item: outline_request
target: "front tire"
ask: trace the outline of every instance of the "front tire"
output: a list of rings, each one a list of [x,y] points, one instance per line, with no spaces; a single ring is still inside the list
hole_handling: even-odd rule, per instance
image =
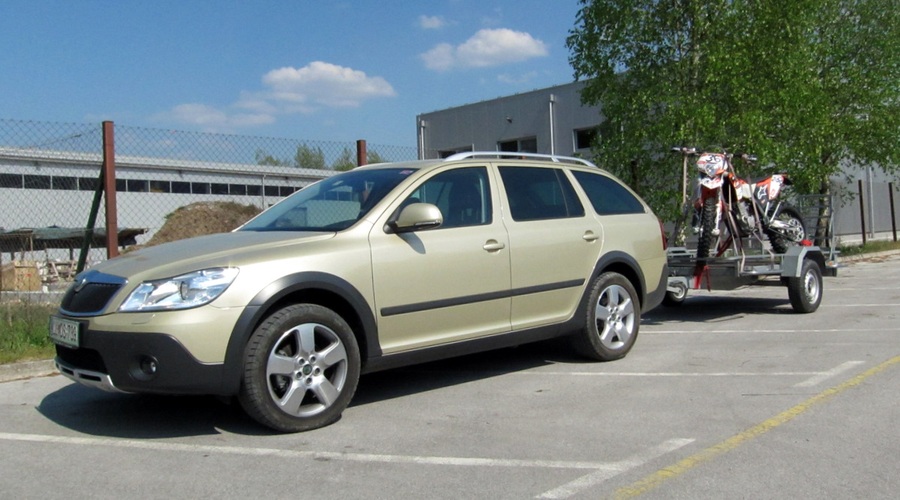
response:
[[[623,275],[612,272],[602,274],[594,280],[590,289],[584,327],[573,338],[573,345],[578,352],[587,357],[601,361],[611,361],[625,357],[634,344],[638,335],[640,320],[640,302],[633,286]]]
[[[357,342],[348,324],[332,310],[313,304],[298,304],[282,308],[270,316],[256,329],[245,348],[243,377],[239,395],[240,404],[250,416],[262,424],[281,432],[301,432],[325,426],[337,421],[355,393],[360,373],[360,356]]]
[[[704,200],[701,210],[700,217],[700,222],[696,257],[699,259],[705,259],[709,257],[715,257],[718,250],[718,236],[720,235],[715,234],[717,229],[716,218],[718,203],[717,197],[711,196]]]

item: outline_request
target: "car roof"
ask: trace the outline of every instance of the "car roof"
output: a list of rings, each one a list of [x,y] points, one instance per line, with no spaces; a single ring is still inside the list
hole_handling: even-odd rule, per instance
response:
[[[369,164],[356,168],[377,169],[387,168],[394,169],[411,169],[420,170],[460,161],[481,159],[496,160],[502,160],[506,159],[524,161],[531,163],[544,163],[548,165],[557,165],[578,166],[599,169],[596,165],[586,159],[565,156],[517,152],[479,151],[458,153],[442,159],[431,159],[400,162]]]

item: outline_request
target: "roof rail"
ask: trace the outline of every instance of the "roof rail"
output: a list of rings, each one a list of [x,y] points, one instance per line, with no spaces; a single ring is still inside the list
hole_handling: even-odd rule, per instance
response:
[[[580,164],[592,167],[596,167],[596,165],[589,161],[581,158],[533,153],[492,151],[469,151],[454,154],[444,159],[446,161],[459,160],[469,158],[501,158],[524,159],[530,159],[548,161],[559,163],[571,163]]]

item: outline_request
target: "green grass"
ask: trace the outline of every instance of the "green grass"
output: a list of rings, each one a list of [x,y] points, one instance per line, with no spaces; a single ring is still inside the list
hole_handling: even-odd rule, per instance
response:
[[[48,333],[49,315],[58,308],[54,305],[38,304],[18,301],[0,302],[0,364],[32,360],[49,359],[55,355],[54,344],[49,340]]]
[[[900,250],[900,242],[888,241],[871,241],[873,242],[868,242],[864,245],[840,246],[839,249],[841,253],[841,256],[849,256],[893,250]]]

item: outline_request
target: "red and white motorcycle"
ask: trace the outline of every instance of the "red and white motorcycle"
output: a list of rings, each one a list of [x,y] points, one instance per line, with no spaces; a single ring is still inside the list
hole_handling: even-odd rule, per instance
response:
[[[774,253],[785,253],[790,246],[804,244],[805,231],[802,217],[798,210],[783,203],[779,198],[783,191],[783,186],[791,184],[786,174],[775,174],[751,184],[735,174],[731,161],[733,155],[728,153],[699,152],[694,148],[672,148],[686,156],[697,156],[696,167],[700,175],[698,196],[694,201],[695,214],[693,224],[695,232],[698,236],[697,258],[719,257],[733,245],[741,249],[741,239],[752,236],[761,240],[762,235],[767,237]],[[738,154],[746,162],[756,162],[756,157],[745,154]]]

